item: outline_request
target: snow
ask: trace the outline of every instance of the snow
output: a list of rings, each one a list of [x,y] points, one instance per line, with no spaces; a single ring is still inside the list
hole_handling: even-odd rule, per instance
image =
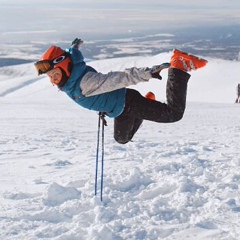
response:
[[[236,87],[239,82],[240,70],[240,62],[236,62],[217,59],[210,59],[207,67],[193,73],[189,82],[187,107],[183,119],[177,123],[161,124],[146,121],[132,141],[126,145],[118,145],[113,138],[113,119],[107,119],[108,125],[105,130],[105,159],[103,201],[101,203],[99,194],[94,196],[95,159],[97,135],[97,114],[81,108],[50,84],[46,77],[37,77],[32,64],[25,64],[9,67],[2,67],[0,73],[0,123],[1,127],[0,176],[0,239],[9,240],[15,239],[94,240],[119,240],[124,239],[153,240],[157,239],[234,240],[240,239],[240,193],[239,189],[240,177],[240,125],[239,121],[240,105],[234,103],[236,96]],[[150,57],[135,57],[96,61],[88,64],[103,72],[119,70],[133,66],[147,66],[168,61],[171,53],[163,53]],[[163,71],[163,81],[153,80],[146,84],[139,84],[136,88],[144,94],[148,91],[153,91],[160,100],[165,100],[166,71]]]

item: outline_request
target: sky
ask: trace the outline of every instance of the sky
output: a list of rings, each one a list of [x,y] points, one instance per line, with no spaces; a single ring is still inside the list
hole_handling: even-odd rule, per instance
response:
[[[0,17],[1,26],[0,27],[0,42],[5,43],[14,39],[23,39],[27,38],[26,34],[33,34],[28,37],[35,40],[50,36],[60,37],[74,32],[79,33],[89,38],[100,38],[116,35],[138,34],[145,31],[165,31],[173,29],[182,29],[194,26],[213,26],[238,24],[240,19],[239,10],[240,12],[240,3],[238,0],[222,1],[215,0],[209,1],[176,1],[178,0],[166,1],[152,0],[148,1],[138,0],[139,1],[132,0],[128,1],[92,0],[88,1],[84,0],[79,1],[75,0],[66,1],[60,0],[54,0],[50,1],[44,0],[40,1],[20,0],[1,0]]]

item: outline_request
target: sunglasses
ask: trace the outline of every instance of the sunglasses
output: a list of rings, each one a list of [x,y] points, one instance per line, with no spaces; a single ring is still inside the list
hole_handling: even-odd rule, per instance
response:
[[[54,66],[65,60],[68,56],[69,58],[69,54],[65,53],[67,54],[64,54],[58,57],[53,60],[43,60],[35,62],[34,65],[38,73],[38,75],[44,74],[53,69],[54,69]]]

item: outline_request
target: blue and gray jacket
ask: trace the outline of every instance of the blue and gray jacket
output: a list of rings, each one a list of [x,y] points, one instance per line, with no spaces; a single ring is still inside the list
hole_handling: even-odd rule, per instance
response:
[[[127,69],[123,72],[109,72],[108,74],[104,74],[96,72],[96,70],[91,67],[86,65],[82,53],[76,48],[70,48],[65,51],[70,53],[71,58],[73,65],[72,71],[70,76],[67,82],[61,89],[63,91],[72,99],[78,104],[85,108],[93,110],[106,113],[106,115],[113,118],[119,116],[124,109],[125,101],[126,87],[130,85],[134,85],[140,82],[145,82],[152,78],[150,71],[146,70],[146,68],[133,68]]]

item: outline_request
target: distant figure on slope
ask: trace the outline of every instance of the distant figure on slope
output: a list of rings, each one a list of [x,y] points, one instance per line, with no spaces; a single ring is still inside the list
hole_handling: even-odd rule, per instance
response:
[[[201,68],[207,64],[206,60],[188,54],[175,49],[172,56],[169,64],[156,65],[150,68],[139,68],[133,67],[121,72],[110,72],[106,74],[100,73],[85,63],[82,54],[79,49],[83,42],[81,39],[76,38],[69,49],[63,50],[56,46],[52,46],[44,53],[39,61],[34,64],[39,74],[47,74],[52,84],[57,85],[60,90],[64,92],[75,102],[85,108],[105,113],[107,117],[114,118],[114,137],[117,142],[123,144],[129,142],[137,131],[144,120],[147,120],[162,123],[169,123],[179,121],[183,116],[185,110],[187,89],[187,84],[190,76],[187,72]],[[166,92],[167,103],[162,103],[153,99],[152,93],[144,98],[137,90],[125,88],[131,85],[134,85],[140,82],[147,82],[152,78],[156,78],[161,79],[160,72],[163,68],[169,68]]]
[[[235,102],[236,103],[240,103],[240,84],[238,84],[237,89],[237,98]]]

